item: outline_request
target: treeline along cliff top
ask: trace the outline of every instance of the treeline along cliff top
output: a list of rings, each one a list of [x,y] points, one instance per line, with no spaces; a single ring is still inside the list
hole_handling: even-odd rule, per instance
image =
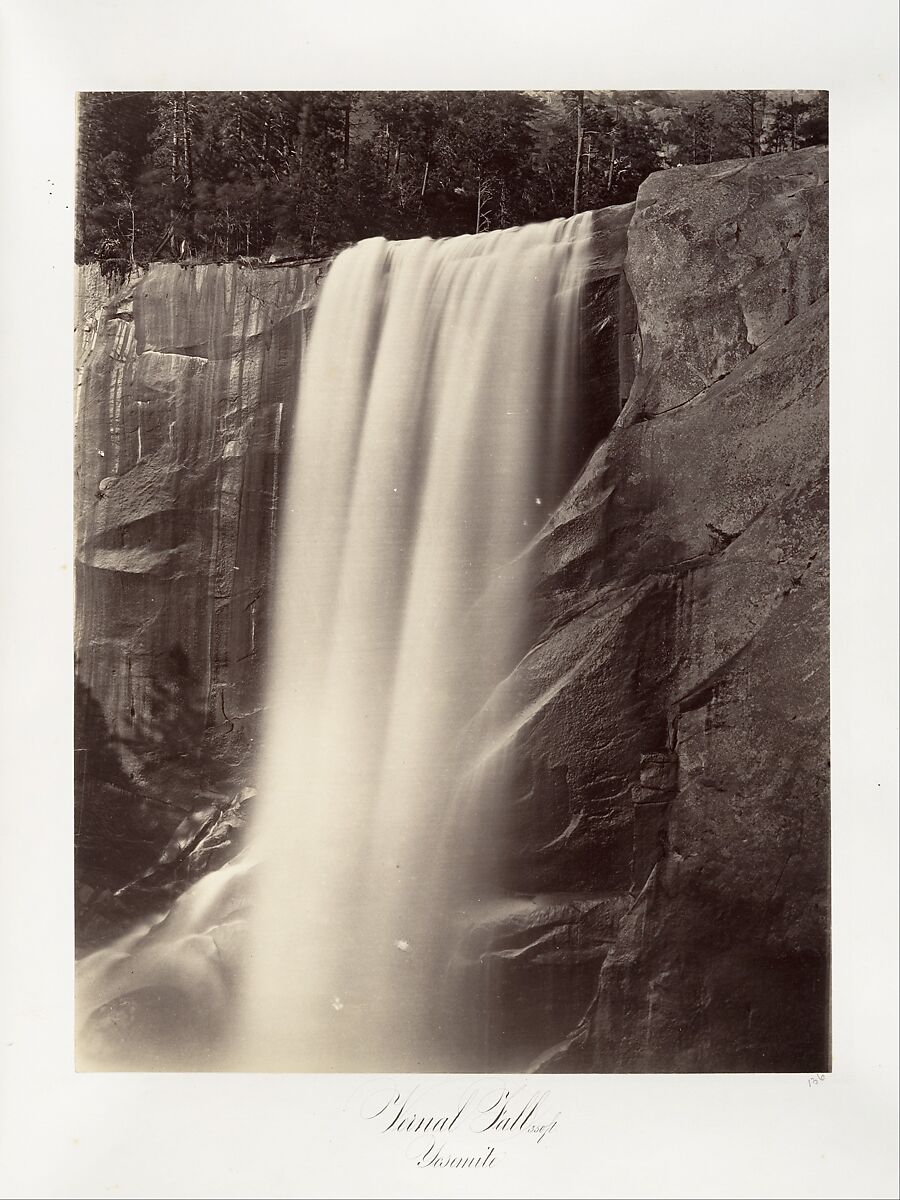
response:
[[[288,92],[93,92],[80,95],[76,257],[79,262],[102,261],[129,265],[161,259],[218,260],[317,256],[369,236],[400,238],[482,232],[632,200],[641,181],[653,171],[727,158],[775,153],[828,141],[826,92],[745,90],[721,92],[506,91]]]

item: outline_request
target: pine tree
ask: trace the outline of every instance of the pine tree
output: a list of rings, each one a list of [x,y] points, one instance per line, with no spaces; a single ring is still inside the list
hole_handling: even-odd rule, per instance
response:
[[[79,99],[79,123],[78,192],[76,204],[76,253],[79,259],[95,253],[103,257],[133,260],[141,234],[138,197],[140,172],[152,138],[155,121],[152,93],[95,92],[82,94]]]
[[[823,142],[827,137],[827,94],[746,91],[698,93],[449,91],[347,92],[182,92],[86,93],[81,99],[76,253],[79,259],[114,259],[120,262],[325,254],[368,235],[402,238],[481,232],[633,199],[642,180],[654,170],[741,155],[749,156]]]
[[[756,90],[736,90],[727,93],[729,113],[728,125],[735,139],[739,153],[746,156],[755,157],[762,153],[762,136],[764,127],[767,92]]]

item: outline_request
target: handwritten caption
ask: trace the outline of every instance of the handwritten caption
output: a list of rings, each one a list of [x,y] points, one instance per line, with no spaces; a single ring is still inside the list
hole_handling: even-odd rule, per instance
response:
[[[526,1086],[472,1085],[455,1094],[415,1087],[408,1090],[381,1088],[363,1097],[359,1114],[379,1136],[394,1139],[404,1155],[415,1167],[423,1169],[491,1169],[518,1145],[540,1145],[550,1138],[558,1125],[561,1114],[554,1109],[549,1090]]]

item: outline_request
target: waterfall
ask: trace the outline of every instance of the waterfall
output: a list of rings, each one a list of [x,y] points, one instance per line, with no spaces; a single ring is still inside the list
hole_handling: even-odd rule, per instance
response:
[[[531,559],[526,551],[571,479],[577,453],[572,439],[582,291],[589,255],[591,215],[459,238],[392,243],[372,238],[338,255],[323,285],[304,362],[280,525],[267,709],[248,857],[253,863],[252,910],[237,994],[230,1064],[240,1070],[453,1070],[460,1061],[452,948],[464,913],[489,895],[504,798],[505,763],[488,748],[513,715],[497,688],[527,646]],[[210,882],[207,878],[203,920],[208,930]]]

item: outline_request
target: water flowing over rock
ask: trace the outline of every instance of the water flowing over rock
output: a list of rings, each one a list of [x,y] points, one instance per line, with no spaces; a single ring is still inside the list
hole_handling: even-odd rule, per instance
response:
[[[251,1067],[396,1070],[454,1063],[438,1045],[455,906],[490,885],[470,879],[466,856],[491,833],[491,807],[502,802],[503,780],[494,772],[487,796],[473,766],[504,711],[486,698],[526,649],[529,579],[515,561],[571,478],[579,322],[590,247],[591,214],[564,221],[442,241],[366,242],[338,256],[323,285],[303,374],[281,546],[273,665],[260,772],[261,803],[252,836],[260,861],[240,1047]],[[477,804],[488,810],[473,817],[455,810]]]
[[[514,560],[533,597],[519,646],[490,646],[511,668],[482,711],[493,716],[479,786],[503,777],[506,801],[490,826],[492,896],[462,913],[463,934],[448,959],[469,1000],[456,1037],[472,1069],[584,1071],[818,1070],[828,1064],[827,150],[817,149],[658,173],[642,184],[636,204],[595,214],[582,321],[585,395],[571,396],[578,432],[559,478],[588,460],[560,502],[546,505]],[[292,522],[279,508],[290,431],[303,435],[293,397],[322,265],[256,269],[223,267],[158,266],[95,298],[79,392],[79,692],[84,736],[79,857],[85,945],[121,933],[101,954],[158,962],[182,919],[195,953],[190,989],[167,970],[143,972],[130,992],[118,983],[94,995],[83,1037],[93,1061],[122,1064],[171,1017],[181,1038],[169,1059],[210,1065],[246,942],[244,892],[258,868],[247,857],[206,877],[202,912],[189,919],[190,890],[161,923],[154,917],[193,876],[187,866],[163,888],[131,887],[129,907],[114,892],[190,857],[198,828],[227,828],[242,788],[259,787],[259,812],[273,789],[252,752],[262,700],[274,542]],[[386,391],[384,436],[406,487],[424,466],[420,428],[399,420]],[[397,545],[378,543],[374,501],[362,508],[357,536],[390,588],[406,576]],[[373,579],[347,593],[360,640],[371,638]],[[506,346],[490,345],[498,386],[529,390]],[[321,547],[332,553],[343,516],[332,503],[322,508]],[[377,254],[363,245],[371,280],[361,320],[375,321]],[[414,963],[415,937],[396,935],[398,971]],[[392,335],[412,366],[411,321],[396,321]],[[488,482],[483,444],[471,482],[474,501]],[[334,412],[317,414],[337,435],[351,419],[334,401]],[[337,1019],[359,1000],[335,993]],[[196,874],[220,861],[203,852]],[[136,913],[146,924],[124,932]]]

